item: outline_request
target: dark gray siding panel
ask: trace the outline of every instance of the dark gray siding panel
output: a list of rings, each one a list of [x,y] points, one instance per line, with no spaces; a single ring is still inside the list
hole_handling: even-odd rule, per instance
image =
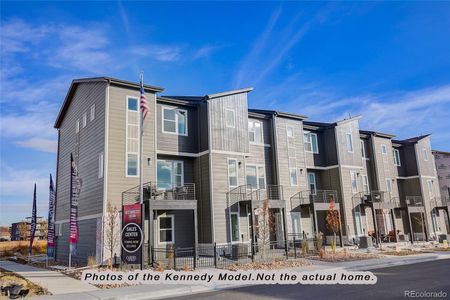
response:
[[[181,106],[176,106],[158,103],[156,112],[157,116],[157,140],[158,150],[177,152],[184,152],[197,153],[199,148],[198,145],[199,130],[198,123],[198,113],[197,108]],[[163,133],[162,116],[162,107],[185,109],[187,112],[188,126],[187,130],[189,134],[187,136],[168,133]]]

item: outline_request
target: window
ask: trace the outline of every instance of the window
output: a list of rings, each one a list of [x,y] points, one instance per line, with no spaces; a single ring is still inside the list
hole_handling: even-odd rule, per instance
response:
[[[381,151],[383,155],[386,155],[387,153],[387,148],[385,144],[382,144],[381,147]]]
[[[311,194],[316,195],[317,191],[316,186],[316,182],[315,173],[308,173],[307,175],[308,179],[309,189],[311,193]]]
[[[428,161],[428,152],[426,148],[423,148],[422,150],[423,154],[423,157],[424,161]]]
[[[296,168],[290,168],[289,171],[290,178],[290,182],[291,186],[296,186],[298,185],[297,170]]]
[[[291,156],[295,156],[295,142],[294,131],[294,127],[292,126],[287,126],[286,128],[286,132],[287,138],[288,150],[290,150],[289,148],[292,148],[291,152],[293,152],[293,155]]]
[[[157,188],[165,190],[166,189],[172,189],[175,187],[183,186],[184,182],[184,167],[182,161],[168,160],[157,160]]]
[[[95,118],[95,104],[93,104],[90,109],[90,121],[93,121]]]
[[[229,187],[236,187],[238,186],[237,161],[236,159],[228,159],[228,183]]]
[[[104,170],[104,157],[103,152],[99,154],[98,161],[98,178],[103,178]]]
[[[304,147],[306,152],[319,153],[318,148],[318,144],[317,135],[316,133],[304,132]]]
[[[163,133],[169,133],[181,135],[187,135],[187,111],[185,110],[175,108],[163,107],[162,110]]]
[[[230,214],[230,218],[231,236],[231,241],[234,242],[238,242],[240,241],[239,218],[239,213],[235,212],[231,212]]]
[[[139,151],[139,145],[140,117],[138,107],[138,99],[134,97],[127,97],[127,101],[126,122],[127,126],[126,131],[126,176],[138,176],[139,170],[139,159],[138,155]]]
[[[175,242],[174,231],[174,216],[172,215],[160,215],[159,217],[158,215],[159,235],[159,243],[162,244],[172,244]]]
[[[367,175],[363,175],[363,190],[365,195],[369,195],[370,193],[370,189],[369,184],[368,177]]]
[[[353,151],[353,142],[352,135],[351,133],[347,133],[346,135],[346,139],[347,151],[350,153],[354,152]]]
[[[358,191],[357,177],[357,173],[354,171],[350,171],[351,179],[351,188],[353,193],[357,193]]]
[[[390,178],[386,178],[386,186],[387,192],[392,193],[392,180]]]
[[[355,213],[356,230],[356,235],[360,236],[361,235],[363,234],[362,226],[362,222],[361,213],[359,210],[355,210],[354,215]]]
[[[361,154],[363,159],[367,158],[366,157],[365,149],[365,145],[363,140],[360,141],[361,145]]]
[[[253,188],[265,189],[266,184],[265,179],[265,166],[247,165],[246,168],[246,176],[247,184],[251,186]]]
[[[249,141],[253,143],[255,143],[262,144],[263,142],[262,123],[260,121],[254,120],[250,120],[248,121],[249,133]]]
[[[291,218],[293,230],[294,238],[299,239],[297,238],[302,238],[301,232],[302,234],[301,225],[301,217],[300,212],[291,212]]]
[[[427,184],[428,188],[429,196],[432,197],[434,196],[434,191],[433,180],[427,180]]]
[[[87,113],[86,111],[83,115],[82,122],[82,127],[85,128],[87,124]]]
[[[80,127],[80,123],[79,119],[77,119],[76,124],[76,133],[79,133]]]
[[[235,111],[230,109],[226,109],[226,127],[233,128],[235,128]]]
[[[400,157],[399,150],[397,149],[393,149],[393,153],[394,163],[395,166],[399,166],[401,165],[400,161]]]

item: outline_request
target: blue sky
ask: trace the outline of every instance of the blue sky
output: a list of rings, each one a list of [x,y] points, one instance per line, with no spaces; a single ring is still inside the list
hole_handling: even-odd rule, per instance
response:
[[[56,157],[56,134],[53,123],[71,80],[75,78],[106,75],[136,81],[140,70],[144,70],[146,83],[166,87],[166,94],[202,95],[251,85],[255,89],[249,96],[250,107],[274,109],[304,114],[317,121],[332,121],[351,115],[362,114],[361,128],[397,134],[398,139],[432,132],[432,147],[450,151],[450,2],[339,3],[335,2],[278,3],[270,2],[191,3],[183,2],[159,3],[147,2],[9,2],[1,1],[1,87],[0,224],[6,224],[30,215],[33,183],[38,183],[38,215],[46,215],[48,196],[48,174],[54,173]]]

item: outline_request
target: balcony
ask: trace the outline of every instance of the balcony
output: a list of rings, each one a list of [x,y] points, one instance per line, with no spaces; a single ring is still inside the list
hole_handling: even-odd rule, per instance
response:
[[[423,213],[425,212],[424,203],[422,196],[406,196],[405,199],[404,206],[410,214],[411,213]]]
[[[195,183],[184,183],[183,185],[175,187],[171,189],[159,189],[155,183],[148,182],[143,184],[143,202],[147,205],[150,203],[151,208],[156,210],[173,209],[192,209],[196,208]],[[132,204],[139,203],[139,186],[136,186],[122,193],[122,204]]]
[[[321,210],[329,208],[329,205],[332,200],[337,204],[338,202],[337,191],[333,190],[318,190],[314,193],[308,190],[309,191],[301,191],[293,195],[290,199],[291,205],[291,209],[295,209],[302,206],[309,205],[314,205],[316,208]]]
[[[280,185],[268,185],[263,189],[257,189],[249,185],[242,185],[237,187],[230,190],[227,194],[228,206],[231,206],[237,203],[242,202],[251,202],[253,208],[261,207],[267,199],[270,208],[285,208],[285,202],[283,192],[283,187]]]
[[[443,197],[445,198],[437,197],[433,197],[431,200],[432,209],[433,208],[441,209],[446,208],[450,206],[450,199]]]

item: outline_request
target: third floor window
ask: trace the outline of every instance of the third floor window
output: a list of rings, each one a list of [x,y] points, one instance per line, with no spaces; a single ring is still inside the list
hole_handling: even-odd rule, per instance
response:
[[[318,147],[318,143],[317,134],[309,132],[304,132],[304,148],[306,152],[319,153]]]
[[[248,121],[249,133],[249,140],[251,143],[255,143],[262,144],[263,142],[262,124],[260,121],[254,120],[250,120]]]
[[[169,133],[181,135],[188,135],[187,120],[187,112],[188,111],[176,108],[162,107],[162,123],[163,121],[162,128],[164,133]]]

